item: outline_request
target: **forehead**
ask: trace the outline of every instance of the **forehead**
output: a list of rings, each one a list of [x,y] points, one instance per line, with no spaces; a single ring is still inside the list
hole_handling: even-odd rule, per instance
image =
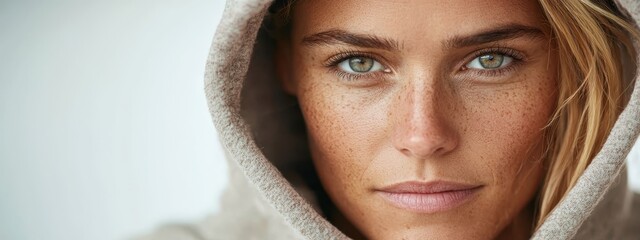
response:
[[[293,13],[293,38],[299,40],[306,35],[338,28],[342,30],[363,33],[375,34],[379,36],[397,39],[403,42],[436,40],[446,38],[450,36],[476,32],[480,29],[487,29],[493,27],[513,24],[543,28],[545,18],[536,0],[449,0],[445,1],[441,0],[299,0]]]

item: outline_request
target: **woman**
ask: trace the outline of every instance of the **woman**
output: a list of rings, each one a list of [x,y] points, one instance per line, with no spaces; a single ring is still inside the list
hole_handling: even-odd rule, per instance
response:
[[[445,239],[611,239],[640,237],[638,197],[627,190],[624,160],[639,131],[637,100],[632,96],[635,52],[630,40],[638,36],[626,11],[638,19],[640,4],[630,1],[552,1],[548,0],[494,1],[305,1],[255,1],[229,1],[212,48],[207,75],[207,92],[213,116],[230,159],[231,179],[219,213],[197,227],[169,229],[158,235],[170,238],[192,234],[194,239],[288,239],[292,238]]]

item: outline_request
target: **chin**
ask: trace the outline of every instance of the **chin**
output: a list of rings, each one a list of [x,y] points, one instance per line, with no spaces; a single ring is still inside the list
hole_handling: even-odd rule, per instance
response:
[[[410,226],[412,225],[390,229],[384,232],[371,233],[371,237],[367,237],[367,239],[445,239],[462,239],[460,240],[469,239],[494,239],[496,235],[486,232],[479,232],[472,226],[463,226],[454,223],[445,224],[436,226]]]
[[[361,238],[357,235],[351,236],[352,238],[381,239],[494,239],[503,231],[510,219],[515,217],[514,211],[509,211],[516,206],[496,206],[496,204],[486,204],[490,202],[501,202],[495,199],[488,199],[490,192],[487,187],[480,187],[472,192],[469,196],[461,201],[454,199],[450,202],[439,202],[419,201],[415,204],[424,208],[415,209],[413,205],[403,207],[376,194],[358,198],[359,203],[349,205],[343,209],[350,221],[359,230]],[[425,207],[419,203],[436,204],[437,209],[429,205]],[[499,212],[506,213],[506,215],[495,214],[498,209],[504,210]]]

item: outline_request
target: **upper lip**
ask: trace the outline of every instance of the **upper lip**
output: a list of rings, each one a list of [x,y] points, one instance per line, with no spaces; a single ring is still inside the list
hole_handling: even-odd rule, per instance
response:
[[[445,192],[456,191],[460,191],[469,190],[481,187],[483,185],[478,185],[461,183],[442,181],[421,182],[419,181],[409,181],[390,185],[377,190],[380,191],[390,193],[403,193],[407,194],[411,193],[416,194],[429,194]]]

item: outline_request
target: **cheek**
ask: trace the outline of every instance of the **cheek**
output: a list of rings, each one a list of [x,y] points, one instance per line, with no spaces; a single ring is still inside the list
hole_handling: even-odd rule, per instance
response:
[[[481,156],[474,164],[486,174],[491,174],[495,185],[515,184],[519,179],[538,175],[535,171],[539,172],[542,160],[543,132],[555,108],[555,81],[551,76],[539,75],[527,79],[517,86],[511,89],[507,89],[469,101],[469,121],[465,122],[469,130],[466,140],[471,151]],[[525,179],[528,181],[537,182],[537,180]]]
[[[386,124],[388,124],[387,111],[388,99],[360,89],[350,89],[331,81],[338,81],[316,73],[308,76],[300,87],[298,99],[307,127],[311,153],[313,162],[324,189],[335,203],[341,206],[353,216],[363,214],[362,209],[353,207],[362,205],[366,201],[370,199],[366,197],[372,182],[380,181],[379,176],[384,175],[387,170],[386,166],[392,165],[394,161],[376,161],[380,156],[380,150],[390,147],[385,145],[388,134]]]
[[[345,95],[336,90],[331,84],[315,83],[307,83],[301,86],[298,98],[307,128],[313,162],[326,190],[338,193],[356,183],[361,181],[355,179],[363,177],[364,168],[367,164],[366,159],[361,159],[360,153],[363,148],[370,145],[367,137],[353,133],[361,131],[355,130],[370,123],[359,114],[355,113],[357,106],[350,104]],[[313,82],[322,82],[309,79]]]

